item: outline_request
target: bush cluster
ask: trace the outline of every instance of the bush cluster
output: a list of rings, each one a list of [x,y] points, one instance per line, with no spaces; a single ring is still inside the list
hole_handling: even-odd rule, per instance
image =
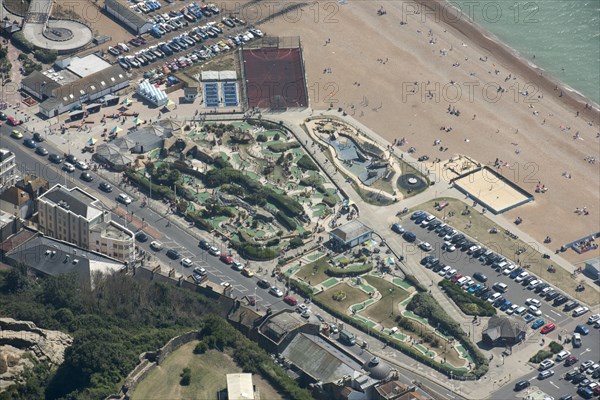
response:
[[[333,266],[329,266],[325,271],[327,275],[334,277],[340,277],[345,276],[349,277],[358,276],[362,275],[371,271],[373,268],[372,264],[368,263],[363,265],[356,265],[349,267],[342,268]]]
[[[495,307],[489,303],[467,292],[457,285],[447,280],[441,280],[438,284],[448,297],[452,299],[462,312],[468,315],[475,316],[491,316],[496,315],[497,311]]]
[[[536,354],[529,359],[529,362],[534,363],[539,363],[551,357],[552,357],[553,353],[551,351],[545,350],[539,350]]]

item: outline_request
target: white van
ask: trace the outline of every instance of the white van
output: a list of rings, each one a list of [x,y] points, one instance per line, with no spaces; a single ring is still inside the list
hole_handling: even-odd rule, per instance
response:
[[[498,282],[494,284],[492,288],[497,291],[503,293],[507,291],[508,287],[505,283],[499,282]]]

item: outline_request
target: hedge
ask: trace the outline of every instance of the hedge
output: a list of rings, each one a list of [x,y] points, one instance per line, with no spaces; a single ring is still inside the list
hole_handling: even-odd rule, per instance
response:
[[[304,209],[300,203],[292,198],[269,189],[267,189],[265,194],[268,201],[284,212],[289,216],[294,217],[298,216],[304,213]]]
[[[11,36],[11,40],[13,44],[14,45],[22,50],[26,52],[30,52],[34,50],[34,45],[26,39],[22,31],[20,31],[15,33]]]
[[[371,263],[366,263],[368,264],[343,268],[335,267],[331,266],[326,269],[325,273],[330,276],[335,277],[350,276],[350,277],[362,275],[371,271],[373,267]]]
[[[254,261],[268,261],[277,258],[279,255],[279,248],[267,247],[263,248],[263,246],[245,242],[243,243],[232,240],[230,243],[243,258]]]
[[[418,292],[426,292],[429,290],[419,282],[413,275],[407,274],[405,276],[405,280],[408,282],[417,289]]]
[[[210,224],[210,222],[203,218],[196,212],[188,212],[184,215],[195,223],[193,224],[198,228],[208,232],[212,232],[214,229],[213,225]]]
[[[554,354],[556,354],[563,350],[565,348],[560,343],[553,341],[549,344],[550,351]]]
[[[440,363],[433,360],[404,342],[399,341],[390,335],[374,330],[365,324],[355,319],[332,308],[318,298],[313,297],[312,289],[307,285],[296,280],[291,280],[290,284],[295,290],[312,299],[313,303],[340,320],[386,343],[391,347],[396,349],[418,361],[450,377],[458,379],[477,378],[484,375],[487,371],[480,371],[477,375],[472,372],[470,374],[462,370],[452,368],[446,364]]]
[[[271,151],[277,153],[282,153],[291,149],[298,148],[300,147],[300,143],[296,142],[285,142],[281,143],[278,143],[270,144],[266,147]]]
[[[534,363],[539,363],[544,360],[550,358],[554,354],[550,351],[546,350],[539,350],[536,354],[529,359],[529,362]]]
[[[496,315],[497,311],[491,304],[465,291],[459,286],[447,280],[441,280],[438,284],[448,297],[453,300],[456,305],[460,308],[463,313],[473,316],[491,316]]]
[[[297,225],[295,221],[291,218],[286,215],[282,211],[278,211],[276,215],[275,215],[277,220],[287,229],[290,231],[294,231],[296,229]]]
[[[309,156],[305,154],[299,159],[297,163],[298,167],[304,170],[318,170],[318,167],[314,162]]]
[[[138,185],[140,189],[147,194],[152,194],[152,198],[157,198],[161,199],[163,198],[167,198],[172,201],[175,200],[175,195],[173,191],[169,188],[161,185],[151,183],[150,180],[136,172],[134,169],[129,169],[125,171],[127,177],[132,181]]]

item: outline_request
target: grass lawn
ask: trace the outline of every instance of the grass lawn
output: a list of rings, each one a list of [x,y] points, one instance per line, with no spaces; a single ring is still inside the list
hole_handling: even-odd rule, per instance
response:
[[[328,279],[329,277],[325,272],[328,267],[328,264],[325,257],[323,257],[318,260],[314,262],[305,265],[296,273],[296,277],[310,283],[312,285],[316,285]]]
[[[582,300],[593,306],[600,303],[600,298],[596,289],[583,282],[585,292],[576,292],[575,287],[581,282],[572,278],[571,274],[550,260],[542,258],[542,254],[533,247],[519,239],[515,240],[506,235],[503,229],[496,225],[485,216],[468,205],[472,223],[470,228],[464,229],[469,221],[469,215],[460,215],[467,205],[461,201],[449,198],[439,198],[422,204],[413,210],[420,209],[441,218],[451,211],[455,212],[454,216],[446,221],[455,228],[462,231],[491,249],[516,262],[517,258],[521,260],[521,264],[530,264],[529,272],[536,275],[546,282],[558,287],[575,299]],[[434,202],[441,202],[446,201],[450,204],[442,211],[434,210]],[[557,268],[555,274],[546,271],[551,264]],[[523,248],[527,251],[517,256],[515,251],[519,248]],[[496,226],[498,233],[494,234],[489,233],[489,229]],[[403,219],[408,220],[410,213]]]
[[[226,374],[243,372],[229,355],[211,349],[206,354],[200,355],[193,354],[193,350],[198,342],[193,341],[184,345],[168,356],[162,364],[156,368],[142,380],[135,390],[132,397],[133,400],[166,399],[215,399],[217,391],[226,388]],[[253,382],[260,390],[261,398],[276,399],[282,399],[281,395],[267,382],[258,375],[253,375]],[[186,367],[191,369],[191,382],[189,386],[181,386],[179,383],[181,371]]]
[[[379,291],[382,297],[374,304],[370,305],[363,313],[365,316],[381,324],[387,328],[396,326],[392,312],[393,309],[395,317],[400,314],[397,304],[408,297],[409,293],[403,290],[397,286],[383,279],[367,275],[364,278],[368,283]],[[393,288],[393,292],[389,291]]]
[[[332,288],[318,294],[316,297],[332,308],[344,314],[347,314],[348,308],[353,305],[369,299],[369,296],[359,288],[353,287],[345,283],[341,283]],[[346,299],[342,301],[336,301],[331,297],[340,290],[346,294]]]

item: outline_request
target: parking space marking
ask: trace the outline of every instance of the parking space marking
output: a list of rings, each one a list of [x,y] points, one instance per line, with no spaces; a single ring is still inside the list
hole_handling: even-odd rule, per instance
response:
[[[556,385],[556,384],[551,381],[548,382],[557,389],[560,389],[560,387]]]
[[[538,378],[536,377],[538,376],[534,376],[528,380],[530,382]]]
[[[232,286],[234,287],[234,288],[243,293],[250,291],[246,287],[240,284],[236,284]]]
[[[590,348],[586,348],[585,350],[580,353],[580,357],[581,356],[586,353],[591,351],[591,350]]]
[[[559,317],[563,317],[561,316],[563,315],[558,312],[552,309],[550,311],[555,314],[559,316]]]
[[[545,314],[546,317],[554,322],[556,322],[556,319],[552,317],[551,317],[547,314]]]

